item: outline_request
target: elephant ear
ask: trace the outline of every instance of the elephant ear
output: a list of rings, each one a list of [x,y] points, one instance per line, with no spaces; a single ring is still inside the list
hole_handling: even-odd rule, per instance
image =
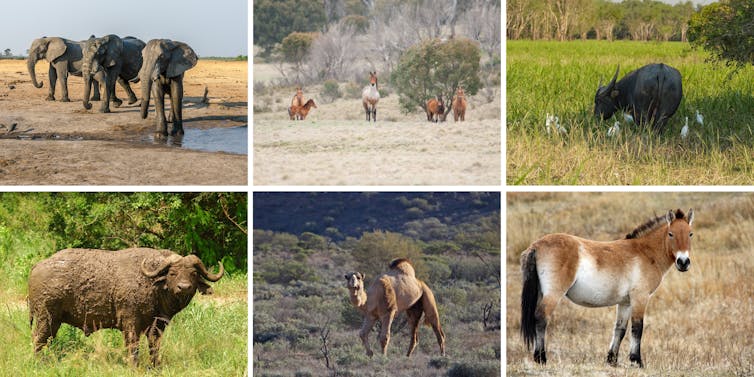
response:
[[[66,51],[67,47],[64,40],[58,37],[54,37],[48,39],[46,58],[51,63],[62,56]]]
[[[197,56],[191,47],[184,43],[180,42],[173,42],[171,56],[166,72],[166,76],[170,78],[179,76],[189,69],[193,67],[197,64]]]
[[[123,49],[123,45],[122,40],[118,37],[114,35],[108,35],[102,38],[107,47],[107,51],[106,55],[104,59],[104,66],[108,67],[112,67],[116,65],[121,56]]]

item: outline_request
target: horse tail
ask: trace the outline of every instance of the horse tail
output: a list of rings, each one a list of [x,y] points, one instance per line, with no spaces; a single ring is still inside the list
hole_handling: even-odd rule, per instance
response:
[[[388,276],[382,276],[379,281],[383,288],[384,295],[383,299],[387,310],[390,311],[397,310],[396,295],[394,289],[390,280]]]
[[[539,278],[537,273],[536,258],[535,256],[536,250],[530,249],[522,253],[521,261],[521,265],[523,276],[523,282],[521,298],[521,333],[524,339],[524,342],[528,350],[534,344],[536,336],[535,315],[536,310],[541,288]]]

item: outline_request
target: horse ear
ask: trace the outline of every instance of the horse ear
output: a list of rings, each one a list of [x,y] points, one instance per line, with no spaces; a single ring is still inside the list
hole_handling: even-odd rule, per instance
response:
[[[666,220],[668,224],[669,226],[674,219],[675,219],[675,215],[672,209],[670,210],[669,210],[666,216]]]
[[[690,208],[688,212],[688,222],[689,226],[691,226],[694,219],[694,213],[692,208]]]
[[[358,272],[356,274],[358,278],[362,280],[364,279],[364,275],[362,273]]]

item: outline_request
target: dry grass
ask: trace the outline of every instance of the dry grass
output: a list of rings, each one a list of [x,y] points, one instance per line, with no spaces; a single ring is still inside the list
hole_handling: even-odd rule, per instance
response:
[[[509,193],[508,197],[507,240],[507,375],[579,375],[622,376],[626,375],[715,376],[754,375],[754,323],[750,320],[754,309],[754,284],[751,277],[754,272],[754,237],[751,232],[754,227],[754,196],[750,193]],[[694,235],[691,270],[685,274],[671,269],[650,301],[646,314],[642,350],[646,368],[642,370],[628,366],[628,336],[624,339],[617,369],[607,366],[605,360],[615,318],[615,308],[588,308],[577,306],[566,299],[558,306],[548,328],[547,342],[548,364],[544,368],[534,363],[520,336],[520,303],[521,275],[518,262],[520,252],[542,235],[554,232],[566,232],[598,240],[616,239],[623,236],[650,216],[677,207],[695,209]]]

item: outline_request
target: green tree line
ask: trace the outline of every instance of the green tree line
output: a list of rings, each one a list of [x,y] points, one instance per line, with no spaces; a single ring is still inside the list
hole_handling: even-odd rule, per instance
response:
[[[63,248],[91,248],[115,250],[131,247],[148,247],[169,249],[181,254],[196,254],[208,265],[214,266],[221,260],[229,273],[245,272],[247,261],[247,193],[0,193],[0,270],[17,283],[24,281],[32,265]]]
[[[586,39],[626,39],[646,41],[650,40],[671,41],[686,41],[690,18],[696,11],[692,2],[688,1],[672,5],[655,0],[626,0],[617,3],[609,0],[508,0],[507,5],[507,28],[506,32],[508,39],[561,40]]]

